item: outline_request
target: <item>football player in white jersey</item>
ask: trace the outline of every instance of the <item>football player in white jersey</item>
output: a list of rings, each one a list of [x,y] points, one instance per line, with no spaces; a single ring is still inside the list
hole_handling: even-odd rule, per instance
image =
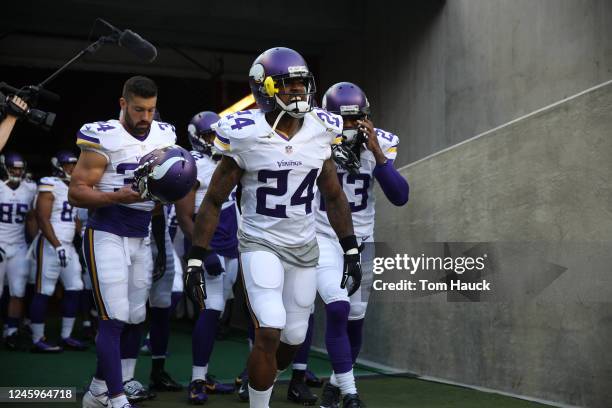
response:
[[[77,159],[73,152],[61,151],[51,161],[54,168],[54,177],[42,177],[39,183],[36,201],[36,215],[41,233],[33,244],[35,257],[35,293],[30,306],[33,352],[49,353],[62,351],[62,347],[74,350],[85,350],[88,346],[71,336],[78,308],[80,292],[83,288],[83,282],[81,276],[81,268],[73,242],[77,229],[76,220],[76,211],[68,201],[68,184]],[[49,297],[54,293],[57,280],[61,277],[64,289],[62,311],[61,345],[52,345],[47,342],[44,333],[47,306]]]
[[[223,204],[235,186],[239,184],[240,207],[242,214],[238,231],[240,257],[247,300],[255,327],[255,342],[248,361],[250,407],[267,408],[277,372],[287,367],[306,334],[310,312],[316,293],[315,267],[319,257],[315,234],[313,198],[318,187],[327,201],[328,215],[344,249],[344,273],[355,278],[352,286],[357,287],[361,279],[360,258],[347,200],[338,182],[335,165],[331,159],[331,146],[342,127],[341,117],[313,107],[314,80],[304,59],[294,50],[279,47],[267,50],[255,59],[249,73],[249,82],[259,109],[232,114],[220,120],[216,129],[215,146],[224,154],[213,175],[206,195],[197,215],[185,278],[187,294],[204,306],[205,282],[203,275],[217,257],[210,248]]]
[[[363,322],[373,278],[375,198],[373,191],[375,181],[379,184],[387,199],[396,206],[403,206],[408,200],[408,183],[393,167],[399,141],[397,136],[381,129],[375,129],[369,118],[370,107],[364,92],[356,85],[343,81],[329,88],[322,99],[322,108],[343,116],[342,142],[334,147],[334,158],[338,166],[338,175],[350,205],[355,233],[363,250],[362,256],[363,280],[360,289],[352,295],[338,285],[342,280],[342,249],[338,244],[336,234],[329,222],[326,212],[326,202],[317,194],[316,215],[317,239],[321,253],[317,267],[317,289],[326,306],[326,345],[334,372],[323,390],[321,407],[337,407],[342,394],[344,407],[362,407],[357,392],[352,369],[361,347]]]
[[[217,228],[210,244],[213,253],[205,265],[207,272],[204,276],[206,282],[207,296],[204,309],[200,311],[193,333],[192,360],[192,376],[188,391],[188,402],[195,404],[203,404],[208,398],[207,393],[232,393],[234,388],[215,381],[208,374],[208,363],[211,357],[219,323],[219,319],[224,310],[226,302],[236,280],[238,269],[237,212],[234,197],[231,193],[227,200],[223,203]],[[217,123],[220,118],[215,112],[205,111],[199,113],[192,118],[188,126],[188,136],[193,149],[192,154],[196,160],[198,172],[198,181],[191,192],[175,204],[177,220],[187,241],[191,242],[194,226],[194,217],[200,206],[208,189],[212,175],[216,168],[221,156],[213,145],[216,134],[211,126]]]
[[[20,154],[13,152],[8,152],[0,156],[0,165],[5,174],[5,178],[0,183],[0,296],[4,288],[5,275],[8,275],[10,298],[8,310],[7,325],[7,337],[4,345],[11,350],[18,348],[18,336],[17,332],[20,320],[23,315],[23,300],[29,273],[29,264],[27,259],[26,228],[32,238],[36,233],[37,227],[33,211],[33,202],[36,192],[36,184],[24,180],[26,163]]]
[[[104,407],[110,404],[114,408],[126,408],[131,406],[124,391],[124,377],[133,373],[140,344],[140,325],[146,318],[146,304],[152,280],[152,256],[148,238],[151,213],[156,204],[133,189],[134,175],[142,158],[152,151],[175,143],[176,138],[174,126],[153,120],[157,101],[157,86],[151,79],[136,75],[125,82],[120,102],[122,113],[120,119],[85,124],[77,133],[77,144],[82,151],[71,179],[69,198],[73,205],[91,210],[84,240],[85,256],[92,283],[99,321],[96,341],[97,359],[96,373],[83,399],[83,407]],[[125,386],[128,392],[138,397],[146,391],[136,380],[127,379]]]

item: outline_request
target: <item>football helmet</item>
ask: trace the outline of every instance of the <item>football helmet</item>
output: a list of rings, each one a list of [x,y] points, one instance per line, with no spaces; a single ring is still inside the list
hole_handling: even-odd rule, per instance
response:
[[[195,161],[191,154],[185,149],[177,145],[173,145],[154,150],[141,158],[139,162],[139,166],[134,170],[135,184],[136,188],[143,198],[146,198],[166,204],[177,201],[185,196],[192,188],[196,182],[197,172]]]
[[[215,133],[211,126],[220,120],[220,116],[213,112],[209,111],[204,111],[195,115],[190,121],[188,125],[188,137],[192,147],[192,149],[199,152],[215,158],[221,157],[213,145]],[[207,138],[212,139],[211,141],[206,141]]]
[[[24,178],[26,170],[26,163],[22,156],[18,153],[14,152],[7,152],[7,153],[0,155],[0,165],[6,174],[9,182],[14,183],[18,183]]]
[[[348,82],[341,82],[333,85],[327,90],[322,99],[322,108],[330,112],[346,117],[364,120],[370,113],[370,106],[367,98],[364,92],[355,84]],[[364,140],[358,140],[359,130],[352,127],[348,128],[345,126],[342,131],[343,141],[351,144],[355,143],[359,144],[364,142]]]
[[[249,84],[253,95],[259,108],[264,112],[269,112],[277,109],[281,109],[281,115],[286,113],[295,118],[301,118],[313,108],[314,96],[316,89],[314,78],[302,56],[294,50],[283,47],[275,47],[264,52],[255,59],[249,71]],[[296,79],[303,80],[305,87],[305,93],[301,94],[290,93],[291,95],[302,96],[301,100],[294,100],[286,105],[279,97],[287,88],[286,84]]]
[[[71,177],[71,173],[66,172],[62,165],[69,164],[75,164],[78,160],[77,156],[73,152],[65,150],[60,150],[55,156],[51,158],[51,163],[53,167],[53,174],[57,177],[64,180],[69,181]]]

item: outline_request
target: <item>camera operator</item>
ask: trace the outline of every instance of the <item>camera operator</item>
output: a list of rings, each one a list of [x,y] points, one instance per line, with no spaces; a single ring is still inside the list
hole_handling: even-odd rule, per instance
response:
[[[17,120],[28,111],[28,104],[15,94],[9,99],[7,99],[7,105],[6,116],[0,124],[0,150],[1,152],[6,143]]]

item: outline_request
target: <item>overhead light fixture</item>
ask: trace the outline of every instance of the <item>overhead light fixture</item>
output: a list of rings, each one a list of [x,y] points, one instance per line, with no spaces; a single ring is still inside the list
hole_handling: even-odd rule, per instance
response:
[[[249,94],[221,112],[219,114],[221,117],[240,111],[244,110],[249,107],[255,105],[255,100],[253,95]]]

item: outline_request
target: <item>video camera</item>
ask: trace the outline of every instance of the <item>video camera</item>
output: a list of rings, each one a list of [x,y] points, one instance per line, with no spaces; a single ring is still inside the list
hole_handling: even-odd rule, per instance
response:
[[[59,100],[59,96],[51,92],[36,86],[31,85],[18,89],[3,82],[0,85],[0,121],[4,119],[8,113],[20,118],[24,118],[29,122],[47,131],[52,127],[56,116],[55,113],[42,111],[34,108],[38,103],[39,98],[50,100]],[[28,104],[28,108],[25,112],[11,106],[10,98],[16,94]]]

